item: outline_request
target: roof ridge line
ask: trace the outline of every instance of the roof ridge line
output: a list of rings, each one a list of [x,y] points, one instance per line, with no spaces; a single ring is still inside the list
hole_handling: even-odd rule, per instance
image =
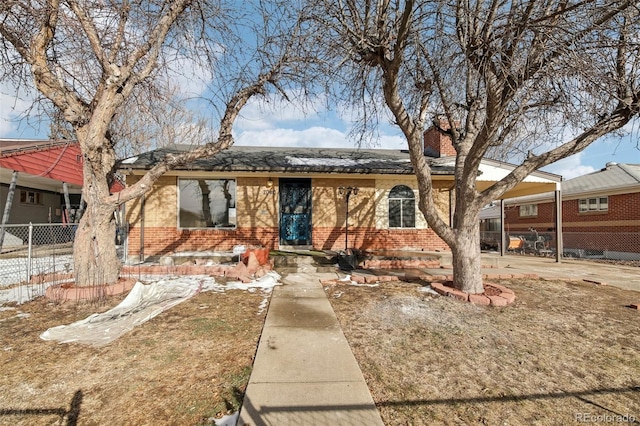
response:
[[[623,171],[631,177],[636,180],[636,182],[640,183],[640,178],[637,176],[627,168],[628,163],[617,163],[616,165],[620,167]]]

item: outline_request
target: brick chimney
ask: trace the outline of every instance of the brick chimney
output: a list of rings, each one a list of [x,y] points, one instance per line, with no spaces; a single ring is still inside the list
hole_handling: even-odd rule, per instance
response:
[[[443,134],[437,130],[435,126],[432,126],[424,132],[424,154],[431,157],[441,157],[454,156],[456,155],[456,151],[452,144],[450,136]],[[449,127],[449,123],[445,120],[441,120],[440,127],[446,131]]]

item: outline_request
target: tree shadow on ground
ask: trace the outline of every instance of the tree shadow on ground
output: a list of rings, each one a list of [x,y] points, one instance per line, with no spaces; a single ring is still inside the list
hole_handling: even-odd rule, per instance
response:
[[[42,408],[6,409],[0,409],[0,417],[19,416],[19,417],[34,416],[48,416],[55,415],[60,417],[61,424],[66,418],[66,426],[76,426],[78,423],[83,397],[82,390],[77,390],[72,398],[68,409],[62,408]]]
[[[518,395],[479,397],[439,399],[428,399],[393,401],[383,401],[375,403],[379,407],[411,407],[444,404],[442,405],[450,405],[497,402],[515,402],[554,399],[576,398],[583,402],[594,406],[607,412],[613,416],[620,417],[629,417],[629,424],[640,424],[640,419],[636,418],[630,413],[619,413],[589,399],[586,397],[609,394],[637,393],[640,397],[640,386],[631,386],[629,387],[593,389],[585,391],[545,393]]]

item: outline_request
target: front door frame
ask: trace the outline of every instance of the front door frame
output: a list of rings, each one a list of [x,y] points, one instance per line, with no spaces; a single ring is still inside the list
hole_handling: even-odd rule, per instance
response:
[[[279,242],[280,246],[306,247],[312,245],[312,191],[311,178],[279,178]],[[291,207],[284,204],[288,201],[288,192],[292,183],[307,190],[304,200],[295,200],[294,204],[303,204]],[[289,233],[285,227],[289,223],[293,238],[286,239]],[[305,238],[294,238],[298,236]]]

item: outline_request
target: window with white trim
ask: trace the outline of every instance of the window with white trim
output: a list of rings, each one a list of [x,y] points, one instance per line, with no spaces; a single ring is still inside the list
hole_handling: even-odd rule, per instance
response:
[[[236,179],[179,179],[179,227],[184,228],[236,228]]]
[[[389,193],[389,228],[415,228],[415,196],[412,189],[405,185],[398,185],[393,187]]]
[[[20,202],[24,204],[37,205],[42,205],[42,194],[39,192],[27,190],[21,190],[20,195]]]
[[[596,197],[592,198],[578,199],[579,211],[582,213],[587,212],[604,211],[608,211],[608,197]]]
[[[522,217],[532,217],[537,216],[538,212],[537,204],[525,204],[527,205],[523,205],[519,206],[519,216]]]

